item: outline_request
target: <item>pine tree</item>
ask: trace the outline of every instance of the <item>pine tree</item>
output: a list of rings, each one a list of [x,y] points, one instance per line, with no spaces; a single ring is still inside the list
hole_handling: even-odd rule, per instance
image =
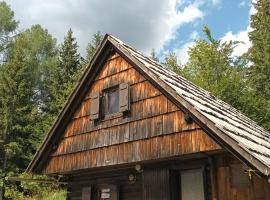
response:
[[[87,47],[86,63],[87,64],[88,64],[92,58],[97,48],[102,41],[103,37],[103,36],[100,31],[96,32],[92,37],[92,38]]]
[[[267,99],[270,99],[270,24],[270,0],[258,0],[254,5],[257,12],[251,16],[251,28],[253,29],[249,34],[250,39],[252,43],[252,46],[249,51],[250,55],[250,59],[252,63],[251,68],[251,74],[252,84],[257,93]]]
[[[193,82],[197,85],[205,89],[226,102],[234,106],[255,121],[268,130],[270,130],[270,124],[269,120],[270,116],[270,105],[268,100],[258,94],[253,88],[252,80],[250,85],[249,74],[248,61],[245,55],[239,57],[233,56],[233,52],[238,42],[222,42],[221,40],[217,40],[213,38],[208,27],[204,27],[204,32],[206,36],[206,39],[200,39],[196,41],[194,46],[189,49],[189,60],[181,72],[185,77]]]
[[[78,45],[74,36],[73,38],[73,33],[71,29],[69,29],[67,33],[67,35],[64,39],[64,43],[61,46],[60,50],[59,63],[61,70],[60,70],[63,83],[63,84],[70,83],[74,83],[75,80],[76,82],[76,75],[79,69],[80,60],[81,58],[79,53],[78,52]]]
[[[5,1],[0,1],[0,61],[2,61],[5,59],[5,55],[4,54],[8,47],[9,47],[10,41],[12,35],[10,34],[14,33],[17,27],[18,23],[14,18],[14,13],[11,9],[9,5],[7,5]]]
[[[3,142],[2,150],[1,154],[6,162],[7,170],[15,172],[21,172],[27,165],[36,149],[36,146],[40,138],[35,133],[34,124],[38,121],[39,115],[36,105],[36,103],[33,98],[35,90],[34,89],[34,78],[32,75],[32,70],[29,66],[29,63],[26,61],[23,46],[28,42],[20,38],[16,40],[19,48],[13,49],[9,55],[10,57],[8,62],[3,67],[1,73],[0,94],[1,116],[0,121],[1,125],[1,138]]]
[[[261,125],[270,131],[270,124],[269,120],[270,116],[270,33],[270,4],[269,0],[258,0],[254,5],[256,12],[255,14],[251,16],[251,26],[252,30],[249,34],[249,37],[252,43],[252,45],[248,53],[249,58],[251,62],[250,72],[249,77],[250,92],[252,93],[246,100],[247,107],[247,111],[252,118],[256,120]]]
[[[246,88],[245,79],[245,66],[246,62],[241,58],[234,57],[232,53],[235,47],[239,43],[235,42],[225,42],[225,43],[220,40],[215,40],[212,36],[209,28],[205,25],[204,32],[207,39],[200,39],[196,41],[194,46],[189,49],[189,60],[183,69],[182,73],[185,77],[201,87],[209,91],[214,95],[231,104],[236,107],[240,107],[242,105],[239,99],[243,92]]]
[[[165,57],[165,62],[164,64],[165,66],[178,74],[182,74],[182,70],[180,65],[178,63],[177,57],[175,53],[173,52],[169,52]]]
[[[61,45],[59,57],[57,66],[53,69],[52,76],[53,76],[51,85],[50,86],[51,97],[50,102],[48,102],[49,111],[48,112],[49,116],[48,117],[52,120],[59,112],[65,103],[68,97],[71,93],[79,77],[82,70],[80,69],[84,66],[81,63],[81,57],[78,51],[78,46],[75,37],[73,37],[73,33],[71,29],[67,32],[67,36],[64,39],[64,43]]]
[[[151,52],[151,56],[150,57],[157,62],[159,61],[157,57],[156,52],[154,48],[152,48]]]

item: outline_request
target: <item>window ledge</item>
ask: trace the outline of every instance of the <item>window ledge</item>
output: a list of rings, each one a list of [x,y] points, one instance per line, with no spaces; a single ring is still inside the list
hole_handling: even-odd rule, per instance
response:
[[[104,121],[106,120],[118,118],[123,116],[123,112],[116,112],[118,113],[114,113],[105,115],[103,119],[101,120]]]

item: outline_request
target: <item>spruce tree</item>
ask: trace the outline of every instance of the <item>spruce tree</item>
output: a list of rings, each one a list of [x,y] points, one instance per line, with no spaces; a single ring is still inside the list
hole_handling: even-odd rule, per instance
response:
[[[14,33],[17,27],[18,23],[14,18],[14,13],[11,9],[9,5],[4,1],[0,1],[0,61],[4,61],[6,59],[4,54],[9,46],[12,33]]]
[[[249,53],[250,53],[251,67],[251,73],[252,85],[258,94],[269,100],[270,98],[270,0],[258,0],[254,5],[257,12],[251,16],[251,28],[253,29],[249,34],[250,39],[252,43]]]
[[[176,54],[173,52],[169,52],[165,57],[165,62],[164,64],[165,66],[178,74],[182,74],[181,66],[178,64],[178,60]]]
[[[156,52],[154,48],[152,48],[151,52],[151,56],[150,57],[157,62],[159,61],[157,57]]]
[[[248,53],[249,58],[251,62],[249,78],[250,91],[253,95],[250,95],[245,99],[247,111],[252,118],[256,120],[261,125],[270,131],[270,124],[269,120],[270,116],[270,33],[270,0],[259,0],[253,4],[257,12],[251,16],[251,26],[252,30],[249,34],[249,37],[252,43],[252,45]]]
[[[206,38],[196,40],[194,46],[190,48],[188,52],[190,57],[188,61],[182,71],[182,73],[185,77],[193,82],[197,85],[209,91],[214,95],[229,103],[234,106],[240,108],[242,104],[239,99],[243,92],[243,90],[247,89],[245,82],[245,67],[246,61],[239,57],[234,57],[232,53],[235,47],[239,43],[235,42],[222,42],[221,40],[217,40],[212,37],[210,30],[206,25],[204,31]]]
[[[0,152],[0,157],[5,158],[0,161],[3,165],[5,160],[8,171],[15,173],[24,171],[36,150],[41,140],[45,136],[43,124],[44,111],[43,107],[46,102],[42,94],[48,93],[48,88],[45,83],[50,77],[50,68],[52,68],[55,59],[56,45],[56,41],[40,25],[36,25],[15,36],[8,51],[8,60],[4,63],[0,69],[0,138],[1,143]]]
[[[2,157],[8,171],[21,172],[25,169],[36,149],[36,145],[40,139],[36,133],[34,124],[38,121],[39,115],[34,98],[34,92],[35,94],[34,85],[35,81],[32,75],[32,70],[29,66],[29,64],[25,58],[24,47],[27,41],[20,38],[16,40],[17,48],[12,50],[9,55],[9,60],[2,68],[0,80],[0,103],[1,107],[0,112],[0,120],[2,145],[1,152]]]
[[[79,69],[80,59],[80,55],[78,52],[78,45],[74,36],[73,38],[73,33],[71,29],[69,29],[67,33],[67,35],[64,39],[64,43],[61,45],[59,59],[59,65],[63,84],[75,83],[73,82],[76,81],[76,75]]]
[[[71,93],[82,71],[81,58],[80,54],[78,52],[78,47],[75,36],[73,38],[73,33],[71,29],[69,29],[63,43],[60,48],[60,51],[57,66],[53,69],[52,76],[52,82],[50,86],[51,97],[51,101],[48,102],[49,106],[49,118],[53,119],[59,112],[65,103],[68,97]]]
[[[97,48],[102,41],[103,37],[103,36],[99,30],[98,32],[97,32],[93,35],[91,40],[88,44],[87,48],[86,52],[87,50],[86,60],[86,64],[88,64],[92,58]]]

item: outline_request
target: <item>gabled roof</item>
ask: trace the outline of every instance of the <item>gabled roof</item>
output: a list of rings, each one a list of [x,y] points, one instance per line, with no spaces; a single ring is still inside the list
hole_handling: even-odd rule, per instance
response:
[[[146,76],[149,81],[157,87],[172,101],[195,120],[216,142],[235,155],[239,159],[255,169],[258,173],[266,176],[270,176],[270,134],[236,109],[221,100],[217,99],[208,92],[199,87],[156,62],[152,59],[144,55],[118,39],[112,36],[107,34],[104,38],[94,57],[86,70],[74,92],[70,97],[68,101],[39,150],[34,157],[27,169],[28,172],[37,172],[49,155],[48,151],[60,136],[59,130],[63,130],[65,125],[75,109],[70,109],[71,105],[76,107],[76,102],[85,95],[83,88],[91,85],[91,81],[100,67],[102,62],[105,58],[112,50],[117,52],[133,65],[139,71]]]

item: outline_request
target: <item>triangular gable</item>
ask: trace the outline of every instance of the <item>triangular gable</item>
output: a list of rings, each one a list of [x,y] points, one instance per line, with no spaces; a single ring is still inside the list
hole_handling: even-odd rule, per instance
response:
[[[59,133],[63,132],[64,127],[68,122],[68,118],[75,112],[75,108],[83,97],[94,76],[98,73],[99,68],[102,64],[109,53],[113,49],[128,61],[133,64],[136,69],[145,75],[149,81],[162,91],[168,98],[183,110],[191,115],[192,117],[213,139],[235,155],[244,162],[257,169],[264,175],[269,175],[269,164],[268,160],[269,156],[267,149],[269,145],[269,135],[261,128],[260,128],[253,122],[225,103],[212,97],[209,93],[195,86],[186,80],[172,72],[163,68],[151,59],[144,56],[135,50],[110,35],[106,35],[102,43],[90,64],[90,66],[83,75],[76,89],[68,101],[41,147],[30,164],[27,170],[32,172],[42,165],[48,156],[49,149],[52,148],[52,140],[56,141],[60,137]],[[252,124],[247,127],[253,127],[254,134],[247,131],[249,138],[245,134],[245,128],[241,126],[237,126],[232,122],[224,119],[218,115],[227,114],[231,112],[237,123]],[[266,141],[262,144],[253,144],[254,140],[249,139],[253,137],[257,137]],[[244,143],[239,144],[241,138],[245,138]],[[213,110],[222,110],[213,114]],[[230,134],[233,130],[234,135]]]
[[[42,174],[68,174],[76,172],[80,170],[113,166],[118,167],[121,165],[132,165],[136,162],[155,161],[177,157],[181,157],[202,152],[207,153],[219,152],[223,150],[194,122],[185,118],[185,113],[182,111],[170,101],[141,74],[131,65],[124,59],[115,52],[108,59],[95,79],[88,92],[70,121],[61,138],[52,152],[42,169]],[[110,116],[107,118],[97,118],[95,122],[91,113],[95,113],[91,108],[96,108],[95,99],[97,93],[104,97],[104,90],[113,87],[118,86],[126,83],[129,87],[130,112],[125,116],[121,111],[114,116]]]

